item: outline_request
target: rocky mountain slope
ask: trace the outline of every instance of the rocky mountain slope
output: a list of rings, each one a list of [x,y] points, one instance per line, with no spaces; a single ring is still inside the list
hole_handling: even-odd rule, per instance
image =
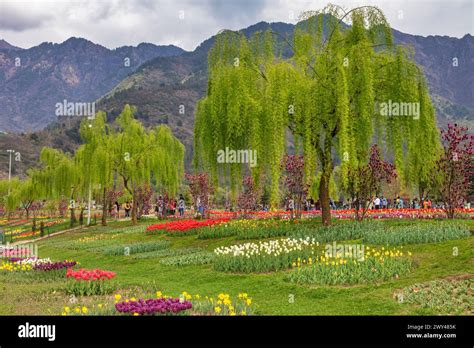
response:
[[[138,67],[134,72],[126,75],[98,101],[97,108],[107,111],[109,119],[113,120],[127,103],[137,106],[137,117],[147,125],[164,123],[169,125],[175,134],[186,145],[186,162],[188,166],[192,158],[194,110],[195,104],[205,93],[207,82],[207,54],[214,41],[215,36],[204,42],[192,52],[183,52],[178,56],[163,56],[152,59]],[[441,126],[453,121],[474,126],[474,98],[473,94],[474,72],[474,38],[469,34],[460,39],[443,36],[431,36],[425,37],[406,34],[393,30],[395,43],[413,47],[415,51],[415,59],[424,69],[437,110],[438,122]],[[37,154],[44,144],[72,152],[80,141],[78,130],[78,120],[67,119],[58,121],[44,130],[22,135],[0,135],[0,149],[6,149],[9,143],[14,143],[26,153],[26,163],[17,164],[19,174],[32,163],[36,162]],[[279,33],[281,37],[291,36],[295,26],[284,23],[270,23],[261,22],[242,30],[247,35],[270,28]],[[4,170],[7,156],[0,152],[0,171]],[[0,101],[3,96],[0,89]]]
[[[141,44],[136,47],[126,46],[111,50],[81,38],[71,38],[60,44],[45,43],[29,49],[20,49],[11,45],[4,40],[0,41],[0,102],[3,106],[0,110],[0,131],[7,132],[14,132],[33,131],[41,129],[57,120],[55,105],[64,101],[76,103],[91,102],[108,92],[125,77],[136,70],[140,65],[149,60],[161,56],[174,56],[185,52],[180,48],[173,46],[158,46],[151,44]]]

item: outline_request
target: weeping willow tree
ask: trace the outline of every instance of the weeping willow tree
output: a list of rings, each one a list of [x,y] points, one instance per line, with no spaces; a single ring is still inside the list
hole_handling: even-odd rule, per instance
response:
[[[382,12],[374,6],[365,6],[346,11],[336,5],[329,5],[322,10],[303,13],[294,33],[293,43],[288,42],[294,55],[286,60],[277,54],[273,44],[276,33],[259,34],[249,40],[237,34],[227,33],[219,37],[209,55],[209,83],[206,97],[197,104],[195,129],[196,165],[208,168],[213,175],[230,175],[231,183],[235,183],[243,168],[237,164],[220,165],[216,160],[216,152],[227,147],[237,149],[251,148],[258,150],[258,167],[250,169],[255,177],[268,172],[271,180],[271,204],[278,204],[280,162],[285,150],[285,131],[289,129],[296,143],[300,145],[305,158],[306,179],[309,183],[317,177],[323,223],[330,224],[330,185],[334,167],[340,162],[342,185],[347,185],[350,179],[357,186],[357,178],[348,177],[350,170],[367,163],[370,145],[375,142],[382,144],[396,165],[401,179],[405,184],[416,179],[422,184],[434,163],[421,160],[429,152],[428,158],[435,158],[438,147],[435,119],[422,73],[407,50],[392,45],[391,29]],[[421,106],[418,114],[401,115],[399,110],[407,107]],[[392,112],[392,105],[398,105],[398,112]]]
[[[90,224],[91,215],[90,210],[90,200],[94,189],[99,189],[102,197],[103,206],[102,217],[102,225],[106,225],[106,215],[107,210],[106,193],[113,183],[113,170],[108,148],[110,140],[108,136],[110,129],[106,122],[107,118],[105,112],[99,111],[95,116],[93,120],[84,119],[81,123],[80,128],[81,137],[84,143],[78,149],[75,156],[75,162],[81,173],[82,180],[82,184],[81,190],[84,197],[88,196],[89,205],[88,224]]]
[[[75,213],[77,196],[82,186],[82,177],[73,157],[66,153],[64,153],[59,150],[45,147],[40,154],[40,165],[38,169],[32,170],[29,174],[33,184],[37,189],[38,195],[45,199],[61,199],[65,197],[69,197],[70,221],[71,227],[76,221]]]
[[[25,180],[14,179],[11,184],[11,189],[10,193],[6,196],[6,207],[8,211],[13,211],[17,208],[20,207],[25,211],[26,215],[26,219],[29,219],[29,214],[32,207],[35,201],[39,199],[38,189],[32,182],[31,178],[28,178]]]
[[[149,184],[153,177],[164,189],[169,195],[176,195],[184,173],[184,146],[173,135],[170,129],[166,126],[162,125],[150,130],[146,130],[141,123],[134,118],[134,110],[127,104],[115,122],[119,128],[111,131],[107,145],[107,153],[110,159],[113,170],[122,180],[125,190],[132,196],[133,202],[131,215],[133,223],[137,224],[137,192],[142,185]]]
[[[268,82],[266,75],[271,74],[276,81],[279,77],[267,71],[264,75],[259,69],[260,65],[268,66],[273,57],[272,37],[271,33],[257,34],[249,41],[244,36],[234,32],[227,31],[216,37],[216,42],[208,56],[209,74],[207,96],[198,103],[195,121],[195,152],[194,163],[196,167],[209,171],[216,185],[218,176],[229,182],[231,187],[231,195],[234,200],[246,168],[236,161],[229,160],[222,163],[217,163],[217,152],[227,150],[234,151],[254,151],[257,155],[257,165],[250,168],[257,186],[263,173],[267,173],[273,182],[278,182],[280,174],[280,161],[284,154],[285,136],[285,120],[282,114],[270,105],[278,97],[264,87]],[[278,198],[278,186],[273,185],[271,191],[272,201],[276,202]]]

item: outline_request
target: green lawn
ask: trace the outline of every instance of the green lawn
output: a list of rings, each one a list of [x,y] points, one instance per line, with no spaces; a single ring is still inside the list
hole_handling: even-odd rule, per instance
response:
[[[415,268],[410,274],[399,279],[375,285],[339,286],[312,287],[293,284],[284,281],[285,272],[238,275],[213,271],[212,265],[174,266],[166,266],[159,263],[159,258],[136,259],[132,256],[109,256],[90,250],[73,250],[66,247],[73,241],[120,228],[126,231],[128,222],[117,222],[107,227],[96,226],[86,229],[73,231],[39,242],[39,257],[49,257],[54,260],[73,259],[80,262],[80,268],[99,268],[116,272],[120,289],[127,289],[134,286],[145,287],[153,286],[167,294],[177,296],[184,291],[194,294],[214,296],[222,292],[235,296],[241,292],[247,292],[257,306],[258,314],[271,315],[414,315],[440,314],[433,310],[422,309],[414,305],[398,303],[394,296],[394,292],[408,285],[453,276],[474,275],[474,237],[434,244],[412,245],[403,247],[413,253]],[[29,283],[7,282],[6,276],[0,274],[0,315],[24,315],[59,314],[63,305],[68,304],[68,297],[61,289],[64,280],[45,283]],[[161,234],[149,235],[142,233],[123,234],[118,232],[112,232],[119,235],[110,242],[122,247],[133,241],[153,241],[164,239],[171,241],[171,249],[198,247],[211,251],[216,247],[239,242],[233,237],[220,239],[200,240],[194,235],[172,237]],[[409,220],[384,220],[387,225],[414,223]],[[465,221],[474,229],[474,220]],[[457,248],[459,254],[453,257],[453,248]]]

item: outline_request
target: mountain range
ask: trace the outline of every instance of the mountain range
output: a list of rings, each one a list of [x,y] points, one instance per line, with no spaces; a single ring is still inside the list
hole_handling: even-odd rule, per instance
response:
[[[65,100],[73,102],[96,102],[96,109],[105,110],[112,121],[127,103],[137,106],[137,117],[148,126],[163,123],[168,124],[176,135],[186,146],[186,164],[190,163],[192,156],[194,105],[205,93],[207,82],[207,54],[215,40],[214,36],[202,42],[192,53],[175,46],[158,46],[151,44],[141,44],[136,47],[128,46],[111,50],[81,38],[71,38],[60,44],[45,43],[29,49],[20,49],[0,39],[0,101],[3,106],[0,111],[0,149],[14,148],[22,154],[22,163],[15,163],[13,173],[21,174],[36,162],[42,146],[51,146],[72,152],[80,142],[78,130],[79,118],[58,118],[54,112],[54,105]],[[446,36],[416,36],[393,30],[394,43],[413,47],[415,53],[414,58],[424,70],[437,111],[438,122],[441,126],[454,121],[472,126],[474,122],[474,54],[474,37],[468,34],[459,39]],[[261,22],[241,30],[247,37],[256,32],[270,29],[291,40],[294,25],[285,23],[271,23]],[[8,168],[6,151],[0,151],[0,177]],[[21,66],[14,66],[19,57]],[[131,64],[126,65],[127,58]]]

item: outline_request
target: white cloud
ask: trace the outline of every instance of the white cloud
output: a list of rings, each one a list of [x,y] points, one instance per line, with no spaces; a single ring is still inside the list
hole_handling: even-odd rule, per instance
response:
[[[41,0],[33,1],[3,0],[0,4],[0,37],[14,45],[22,47],[31,47],[45,41],[62,42],[72,36],[82,37],[110,48],[126,45],[136,45],[141,42],[150,42],[156,44],[174,44],[191,51],[203,41],[223,29],[240,29],[261,21],[295,23],[300,11],[322,8],[327,2],[303,0],[114,0]],[[379,6],[385,13],[394,28],[403,32],[420,35],[445,35],[461,37],[467,33],[473,33],[473,4],[471,0],[454,0],[450,1],[432,0],[366,0],[362,1],[354,0],[338,1],[331,1],[351,9],[354,6],[371,4]]]

